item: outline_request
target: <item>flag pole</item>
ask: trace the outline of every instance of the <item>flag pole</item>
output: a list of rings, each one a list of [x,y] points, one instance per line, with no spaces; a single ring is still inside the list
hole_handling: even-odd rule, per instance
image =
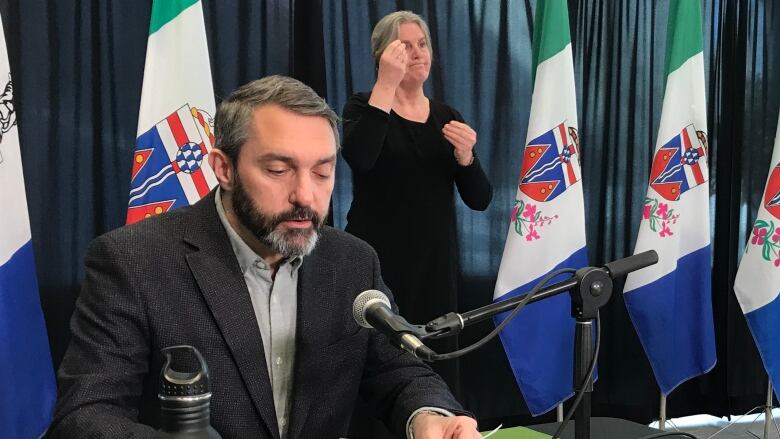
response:
[[[659,421],[659,430],[665,431],[666,417],[667,413],[666,412],[666,396],[662,394],[660,398]]]
[[[769,439],[770,435],[772,419],[773,399],[773,390],[771,380],[768,379],[768,386],[765,408],[764,406],[765,415],[764,426],[764,430],[763,439]]]

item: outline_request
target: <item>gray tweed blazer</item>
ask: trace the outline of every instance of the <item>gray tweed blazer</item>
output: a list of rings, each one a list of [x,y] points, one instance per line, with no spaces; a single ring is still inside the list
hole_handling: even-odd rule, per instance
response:
[[[54,438],[150,438],[159,424],[158,382],[163,360],[160,348],[187,343],[196,347],[205,357],[211,372],[211,424],[225,438],[278,438],[279,434],[262,341],[247,288],[226,233],[218,219],[213,193],[194,205],[109,232],[93,240],[86,258],[86,278],[71,321],[72,339],[58,372],[59,392],[55,415],[47,436]],[[420,406],[434,406],[464,413],[443,382],[427,365],[389,345],[382,334],[358,326],[350,313],[355,296],[366,289],[388,290],[381,278],[377,256],[368,244],[341,231],[325,226],[314,252],[305,258],[299,273],[296,360],[289,432],[289,438],[334,438],[346,436],[357,394],[366,398],[391,429],[403,437],[406,420]]]

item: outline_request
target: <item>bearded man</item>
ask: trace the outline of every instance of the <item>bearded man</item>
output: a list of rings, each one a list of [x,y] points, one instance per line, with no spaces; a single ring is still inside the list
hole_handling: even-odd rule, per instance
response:
[[[465,414],[440,378],[417,359],[390,346],[385,337],[374,330],[362,328],[352,318],[352,301],[363,290],[376,289],[390,293],[382,281],[376,253],[365,243],[345,233],[323,225],[334,184],[338,139],[337,116],[313,90],[292,78],[274,76],[248,83],[221,103],[215,117],[216,146],[208,157],[220,185],[197,204],[117,229],[92,241],[86,260],[86,278],[71,322],[72,340],[58,373],[59,387],[58,404],[48,437],[83,438],[152,437],[159,424],[158,380],[165,359],[159,350],[173,345],[192,345],[201,352],[210,369],[211,425],[225,438],[334,438],[346,436],[355,400],[360,394],[398,435],[412,435],[416,438],[477,438],[476,422]]]

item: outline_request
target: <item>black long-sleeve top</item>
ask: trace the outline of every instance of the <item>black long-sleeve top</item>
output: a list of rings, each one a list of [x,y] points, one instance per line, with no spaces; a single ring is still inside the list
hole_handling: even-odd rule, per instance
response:
[[[350,97],[343,111],[344,136],[342,153],[353,173],[353,201],[347,217],[347,231],[369,242],[378,251],[384,279],[395,295],[401,313],[411,322],[423,323],[444,313],[458,309],[456,285],[458,268],[454,198],[455,186],[467,206],[475,210],[486,210],[492,198],[492,187],[476,157],[470,166],[460,166],[455,160],[453,147],[443,136],[442,127],[452,120],[463,121],[461,114],[445,104],[430,99],[430,117],[423,123],[407,120],[393,112],[387,113],[368,104],[369,93],[359,93]]]

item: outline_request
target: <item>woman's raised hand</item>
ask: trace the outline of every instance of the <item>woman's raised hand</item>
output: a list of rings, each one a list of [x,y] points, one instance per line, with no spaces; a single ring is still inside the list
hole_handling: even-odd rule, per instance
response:
[[[399,40],[395,40],[386,47],[381,56],[379,62],[377,79],[377,83],[381,83],[383,86],[396,89],[406,73],[407,63],[407,53],[405,44]]]

